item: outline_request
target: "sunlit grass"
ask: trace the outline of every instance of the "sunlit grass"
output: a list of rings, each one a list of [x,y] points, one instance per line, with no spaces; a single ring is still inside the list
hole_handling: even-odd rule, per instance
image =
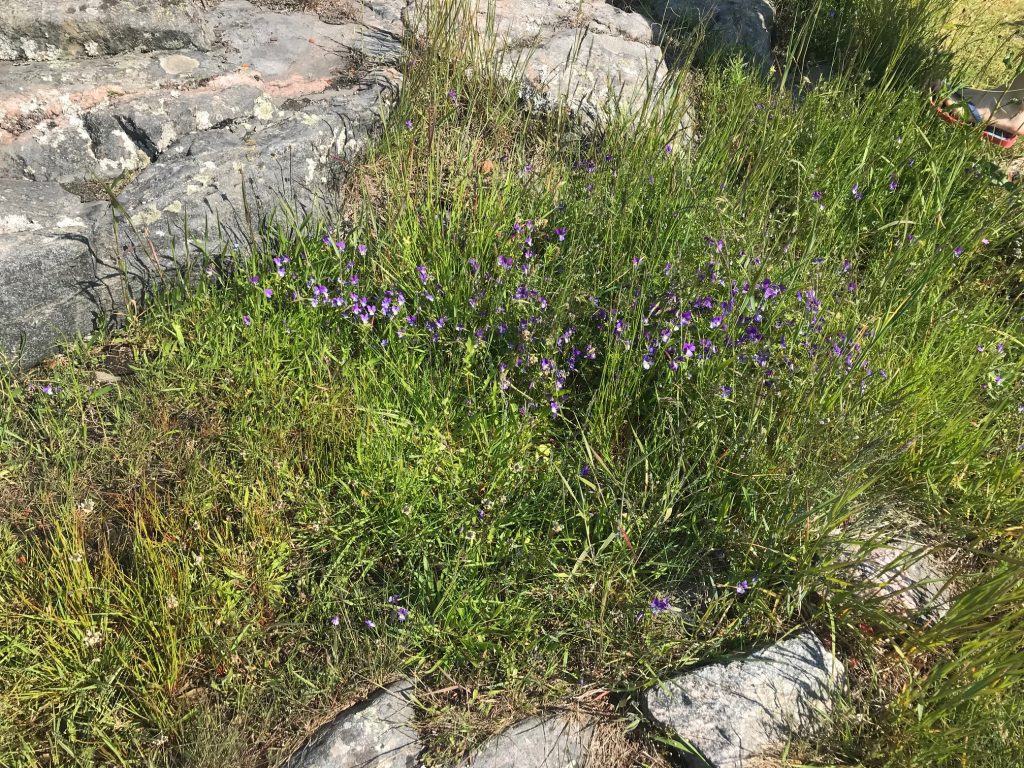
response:
[[[1022,309],[1007,299],[1014,243],[1022,229],[1020,188],[1004,186],[977,136],[937,123],[914,84],[864,85],[855,73],[813,90],[799,103],[735,61],[710,67],[688,99],[698,104],[700,144],[680,143],[671,116],[581,139],[568,138],[561,120],[527,113],[498,78],[468,79],[451,46],[410,66],[404,100],[351,186],[357,214],[297,227],[282,213],[253,250],[214,261],[200,284],[169,289],[117,335],[74,348],[60,364],[5,379],[0,387],[0,547],[0,764],[259,765],[282,758],[307,727],[380,682],[404,674],[420,680],[435,755],[453,755],[514,713],[604,687],[628,714],[630,693],[673,669],[812,625],[861,670],[836,741],[816,746],[822,763],[1015,765],[1022,719],[1020,541],[1022,497]],[[946,620],[927,630],[886,613],[843,579],[843,543],[859,525],[886,524],[953,558],[963,598]],[[119,382],[97,383],[95,370],[120,374]]]

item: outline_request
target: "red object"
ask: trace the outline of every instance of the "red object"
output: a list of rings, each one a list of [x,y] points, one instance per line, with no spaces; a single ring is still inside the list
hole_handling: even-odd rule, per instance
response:
[[[991,143],[1006,149],[1013,147],[1017,140],[1017,135],[1009,135],[999,129],[990,127],[985,127],[982,132],[982,137]],[[954,125],[961,124],[965,124],[963,120],[944,110],[941,105],[936,105],[936,110],[940,118],[946,122]]]

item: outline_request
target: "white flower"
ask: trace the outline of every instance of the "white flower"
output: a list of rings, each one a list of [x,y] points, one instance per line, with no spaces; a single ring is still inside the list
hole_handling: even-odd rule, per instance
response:
[[[89,648],[94,648],[102,644],[104,638],[102,633],[99,629],[91,628],[86,631],[83,640],[85,646]]]

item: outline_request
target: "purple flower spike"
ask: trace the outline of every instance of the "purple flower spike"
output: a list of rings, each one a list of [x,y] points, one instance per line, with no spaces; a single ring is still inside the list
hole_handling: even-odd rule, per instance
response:
[[[425,285],[429,280],[429,274],[427,269],[424,265],[420,265],[416,268],[416,272],[421,282]]]
[[[565,240],[566,232],[566,227],[555,227],[555,233],[558,238],[560,242]]]
[[[399,622],[404,622],[407,620],[409,613],[409,608],[401,607],[396,610],[395,617]]]
[[[251,317],[247,314],[246,313],[243,317],[243,323],[245,327],[251,326],[252,322],[252,321]]]

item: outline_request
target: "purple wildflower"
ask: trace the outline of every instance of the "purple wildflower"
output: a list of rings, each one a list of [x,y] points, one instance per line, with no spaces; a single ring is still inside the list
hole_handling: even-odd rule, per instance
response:
[[[655,596],[650,603],[652,613],[657,614],[666,611],[671,607],[668,598],[660,596]]]
[[[425,285],[429,280],[429,274],[427,269],[424,265],[420,265],[416,267],[416,272],[421,282]]]
[[[245,327],[251,326],[252,322],[252,321],[251,317],[247,314],[245,314],[242,320]]]
[[[340,615],[334,615],[329,619],[329,623],[333,626],[336,627],[340,625]]]

